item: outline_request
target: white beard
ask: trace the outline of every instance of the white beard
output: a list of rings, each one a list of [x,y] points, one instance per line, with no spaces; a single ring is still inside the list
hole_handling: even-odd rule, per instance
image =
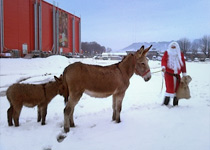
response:
[[[181,66],[179,62],[178,56],[175,52],[175,55],[173,55],[169,54],[168,60],[168,64],[167,65],[170,69],[174,70],[175,73],[179,72],[178,71],[179,68],[180,70]]]
[[[183,61],[182,63],[180,48],[179,49],[178,45],[176,49],[171,49],[170,46],[167,50],[168,54],[168,61],[167,65],[170,69],[174,70],[175,75],[177,72],[178,74],[178,70],[182,68],[180,67],[183,66]]]

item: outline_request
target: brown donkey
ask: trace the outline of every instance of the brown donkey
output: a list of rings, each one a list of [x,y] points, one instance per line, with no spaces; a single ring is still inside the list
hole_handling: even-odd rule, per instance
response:
[[[42,120],[41,124],[45,126],[45,121],[47,113],[47,107],[50,102],[58,93],[59,88],[62,83],[62,76],[58,78],[54,76],[54,77],[56,81],[51,82],[44,84],[19,84],[19,83],[11,85],[8,89],[6,93],[8,101],[10,102],[10,107],[7,112],[8,121],[8,125],[12,127],[13,123],[12,120],[14,120],[15,126],[19,126],[19,118],[21,110],[23,106],[32,107],[38,105],[38,117],[37,121],[39,122]]]
[[[147,53],[152,46],[152,45],[145,50],[143,45],[138,51],[133,54],[128,55],[119,63],[108,66],[104,66],[90,65],[84,64],[77,62],[66,67],[63,73],[63,87],[62,92],[65,98],[68,98],[68,101],[64,110],[64,131],[69,133],[69,127],[73,127],[75,126],[74,122],[73,117],[74,108],[80,99],[83,93],[85,93],[91,96],[100,98],[107,97],[113,95],[113,114],[112,119],[118,123],[121,121],[120,118],[121,107],[125,92],[129,85],[129,80],[134,73],[144,78],[145,82],[146,81],[150,80],[151,76],[150,70],[146,56]]]

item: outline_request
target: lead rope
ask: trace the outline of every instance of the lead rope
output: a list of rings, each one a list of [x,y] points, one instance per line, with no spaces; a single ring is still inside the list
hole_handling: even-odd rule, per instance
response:
[[[161,91],[160,91],[160,95],[162,93],[162,90],[163,90],[163,83],[164,83],[163,77],[164,78],[164,73],[163,72],[161,73],[162,74],[162,85],[161,85]],[[162,70],[161,70],[162,71]]]
[[[164,75],[164,73],[162,73],[161,77],[162,75],[162,83],[161,87],[160,94],[162,93],[164,80],[163,81]],[[158,70],[158,71],[151,72],[151,74],[153,74],[157,73],[162,72],[162,70]]]

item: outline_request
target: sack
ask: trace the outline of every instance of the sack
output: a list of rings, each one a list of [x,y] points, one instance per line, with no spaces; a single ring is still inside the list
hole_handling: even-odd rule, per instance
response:
[[[181,78],[179,86],[176,92],[176,95],[177,99],[183,99],[181,98],[188,99],[192,96],[190,96],[190,91],[189,86],[188,86],[192,79],[189,75],[188,76],[184,76]]]

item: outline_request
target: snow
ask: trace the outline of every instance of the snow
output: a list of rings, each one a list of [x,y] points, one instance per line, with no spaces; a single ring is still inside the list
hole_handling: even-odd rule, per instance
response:
[[[190,85],[192,99],[188,100],[180,100],[179,107],[170,107],[162,106],[165,88],[161,91],[162,81],[162,73],[154,73],[150,81],[146,82],[140,77],[135,75],[131,78],[129,87],[123,101],[123,106],[121,114],[121,123],[118,124],[112,121],[112,97],[100,99],[90,97],[84,94],[75,109],[74,115],[76,127],[70,129],[70,132],[63,135],[67,136],[62,142],[58,143],[57,138],[63,131],[63,116],[64,102],[63,97],[57,95],[48,106],[48,113],[46,119],[46,125],[44,126],[37,122],[37,107],[31,108],[23,107],[20,117],[20,127],[9,127],[7,123],[7,111],[9,104],[5,95],[6,88],[15,82],[39,84],[53,80],[54,75],[59,76],[63,71],[66,66],[77,61],[89,64],[108,65],[118,62],[109,60],[77,59],[70,59],[60,56],[52,56],[47,58],[23,59],[0,59],[0,139],[0,150],[66,150],[70,149],[101,150],[110,150],[114,149],[127,150],[127,149],[134,150],[169,150],[187,150],[185,149],[196,150],[200,149],[205,150],[210,150],[210,68],[210,62],[187,62],[187,67],[188,73],[192,78]],[[160,61],[149,61],[150,66],[152,71],[156,71],[160,69]]]

